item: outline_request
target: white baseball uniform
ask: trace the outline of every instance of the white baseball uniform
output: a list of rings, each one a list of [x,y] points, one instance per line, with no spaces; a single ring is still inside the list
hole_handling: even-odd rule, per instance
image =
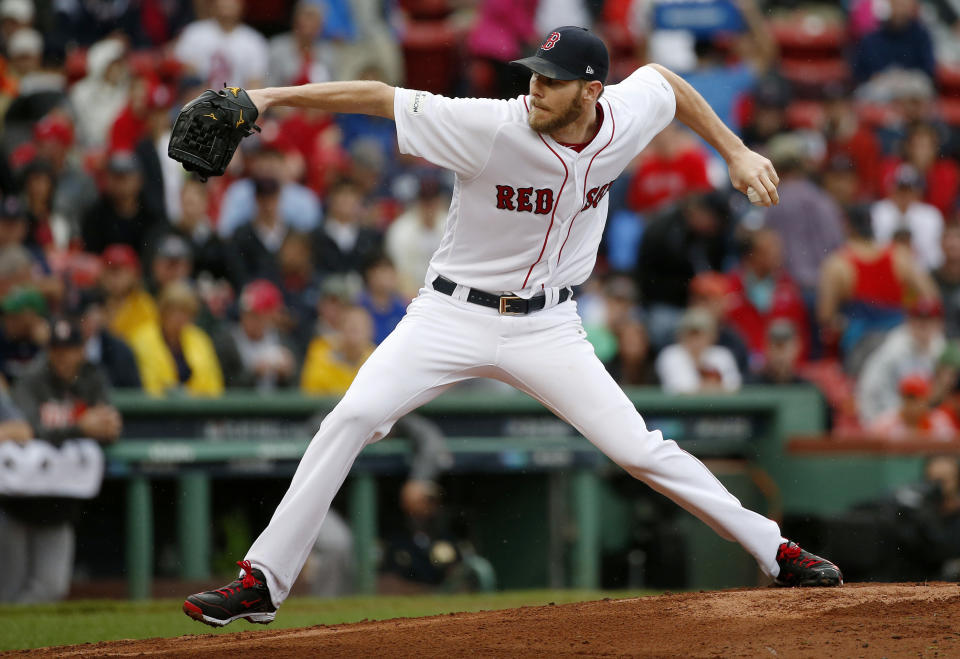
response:
[[[596,357],[582,327],[574,300],[560,301],[560,290],[586,281],[593,268],[606,217],[608,187],[648,142],[674,118],[675,100],[672,87],[654,68],[643,67],[619,84],[608,86],[598,103],[603,118],[596,136],[580,153],[532,130],[527,123],[529,98],[522,96],[511,100],[451,99],[420,91],[396,89],[395,116],[400,150],[453,170],[457,176],[443,240],[432,260],[425,285],[395,330],[368,359],[340,403],[323,421],[275,514],[245,558],[263,570],[275,605],[282,604],[304,563],[331,502],[363,447],[384,437],[398,418],[427,402],[457,382],[476,377],[498,378],[529,394],[574,427],[615,462],[710,525],[720,536],[743,544],[769,576],[780,571],[775,559],[782,537],[776,523],[743,507],[700,461],[646,426],[638,411]],[[546,295],[544,309],[525,315],[508,315],[466,300],[470,288],[522,297]],[[432,288],[438,274],[458,284],[450,296]]]

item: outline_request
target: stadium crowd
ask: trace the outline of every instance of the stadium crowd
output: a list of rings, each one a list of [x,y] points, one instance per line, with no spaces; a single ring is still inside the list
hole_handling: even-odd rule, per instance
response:
[[[613,56],[613,83],[646,61],[659,61],[685,75],[748,144],[771,157],[781,177],[779,206],[755,209],[730,187],[718,155],[676,124],[663,131],[610,190],[610,216],[596,273],[579,291],[581,311],[598,354],[623,385],[658,384],[668,391],[736,390],[744,383],[816,382],[831,405],[835,428],[896,435],[919,429],[951,437],[960,422],[953,399],[960,351],[960,226],[957,222],[960,59],[951,37],[960,20],[950,0],[853,1],[845,8],[752,0],[711,0],[712,18],[700,24],[676,10],[692,3],[640,0],[508,2],[325,0],[261,4],[226,0],[59,3],[2,0],[0,100],[4,112],[0,185],[0,373],[24,409],[50,402],[33,400],[23,380],[50,353],[53,321],[66,320],[89,366],[115,387],[215,396],[232,387],[293,388],[316,394],[341,394],[370,351],[400,320],[441,237],[452,181],[446,173],[398,153],[391,121],[361,116],[275,110],[262,120],[263,133],[245,141],[226,175],[203,184],[164,155],[176,109],[206,87],[282,85],[347,78],[374,78],[448,94],[522,94],[526,79],[506,62],[530,49],[553,16],[567,15],[605,35]]]
[[[857,0],[822,5],[782,0],[311,0],[262,2],[235,0],[0,0],[0,374],[4,379],[2,439],[91,437],[107,443],[121,435],[122,419],[108,401],[111,387],[215,397],[230,388],[293,389],[330,396],[344,392],[363,361],[400,320],[440,241],[453,182],[449,174],[398,152],[392,121],[362,116],[272,109],[262,121],[263,132],[244,141],[225,176],[201,183],[165,156],[177,108],[207,88],[298,84],[339,79],[371,79],[453,95],[511,96],[525,91],[526,77],[506,63],[529,52],[555,21],[590,26],[606,39],[612,55],[611,84],[647,61],[658,61],[686,77],[749,146],[769,155],[781,177],[779,206],[761,210],[731,189],[720,158],[694,135],[675,125],[662,132],[609,191],[609,218],[595,275],[577,290],[581,314],[597,353],[622,385],[658,385],[671,392],[735,391],[746,383],[816,385],[829,405],[834,431],[900,437],[922,434],[948,439],[960,436],[960,215],[960,131],[960,2],[953,0]],[[676,9],[710,4],[708,15]]]

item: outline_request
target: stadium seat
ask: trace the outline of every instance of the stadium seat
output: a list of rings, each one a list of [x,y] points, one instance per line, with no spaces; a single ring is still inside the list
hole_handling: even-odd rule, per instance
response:
[[[813,60],[809,59],[797,59],[785,58],[781,61],[780,70],[782,74],[791,84],[797,95],[809,98],[818,98],[822,96],[824,86],[833,83],[842,83],[850,79],[850,67],[844,58],[836,57],[834,58]]]
[[[936,76],[936,80],[941,96],[960,97],[960,66],[953,66],[941,64],[937,67]]]
[[[824,109],[821,102],[809,100],[800,100],[792,102],[787,108],[786,113],[787,124],[793,129],[811,129],[815,130],[819,129],[824,120]]]

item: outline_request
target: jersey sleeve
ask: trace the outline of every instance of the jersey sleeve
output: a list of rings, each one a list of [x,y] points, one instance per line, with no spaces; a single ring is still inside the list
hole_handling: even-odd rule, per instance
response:
[[[482,171],[490,155],[497,132],[511,117],[510,102],[490,99],[462,98],[450,98],[423,91],[398,88],[395,95],[394,110],[399,148],[402,153],[421,157],[434,164],[451,170],[466,178],[471,178]]]
[[[616,86],[618,95],[627,105],[631,114],[637,117],[635,136],[640,150],[673,120],[676,110],[676,99],[672,86],[657,70],[650,66],[642,66]]]

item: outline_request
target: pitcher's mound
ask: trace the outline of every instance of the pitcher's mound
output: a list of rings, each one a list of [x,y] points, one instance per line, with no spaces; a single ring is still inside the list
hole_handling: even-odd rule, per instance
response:
[[[33,651],[30,656],[104,656],[159,655],[208,658],[222,656],[323,657],[406,656],[433,657],[476,656],[563,656],[580,655],[722,657],[826,657],[960,656],[960,586],[950,583],[922,584],[849,584],[839,589],[751,589],[698,593],[665,594],[660,596],[405,619],[284,630],[246,631],[238,634],[182,636],[177,638],[111,642]]]

